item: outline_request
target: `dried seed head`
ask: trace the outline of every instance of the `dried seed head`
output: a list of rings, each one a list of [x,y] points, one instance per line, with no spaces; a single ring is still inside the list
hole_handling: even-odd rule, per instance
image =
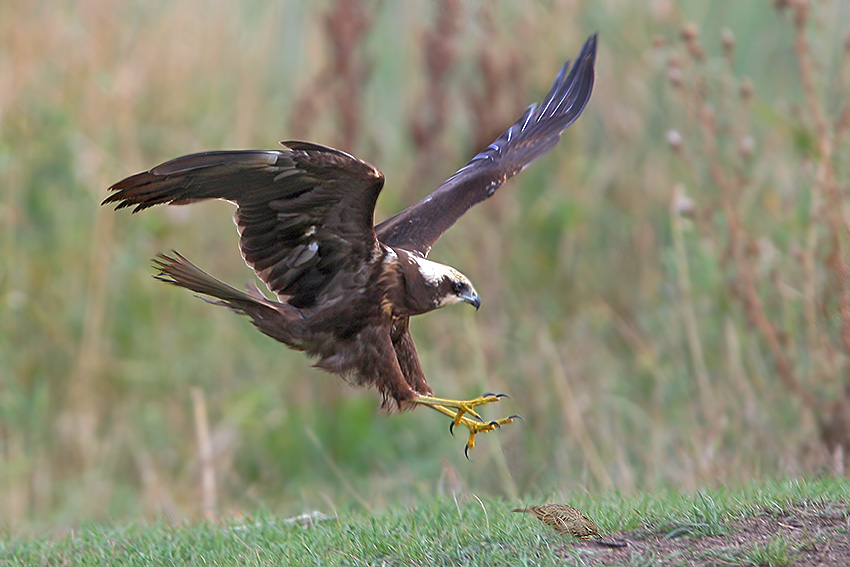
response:
[[[808,0],[792,0],[788,3],[794,8],[794,18],[795,24],[799,27],[804,27],[808,19],[810,6]]]
[[[732,52],[735,46],[735,40],[734,33],[728,28],[724,27],[721,31],[721,38],[724,50],[728,54]]]
[[[667,141],[671,148],[677,153],[681,151],[682,147],[683,140],[681,135],[678,131],[674,130],[668,130],[666,137]]]
[[[754,91],[753,84],[748,78],[744,78],[741,83],[740,88],[740,95],[745,103],[749,103],[752,98]]]
[[[839,120],[837,129],[839,132],[849,127],[850,127],[850,104],[846,104],[842,112],[841,116]]]
[[[750,135],[744,135],[740,140],[738,145],[738,149],[740,154],[742,158],[747,159],[753,155],[755,147],[755,143],[754,138]]]
[[[700,76],[695,80],[695,84],[694,86],[695,92],[699,97],[704,98],[708,95],[712,93],[712,90],[704,76]]]
[[[670,66],[667,70],[667,78],[674,87],[679,87],[682,82],[682,73],[679,68],[674,66]]]
[[[681,37],[685,42],[690,43],[694,41],[698,38],[698,30],[697,26],[693,23],[687,23],[683,28],[681,33]]]
[[[683,185],[678,184],[674,189],[672,209],[675,214],[682,217],[693,218],[695,213],[695,207],[694,202],[686,193]]]
[[[701,112],[701,116],[704,121],[712,125],[715,123],[715,111],[713,105],[709,103],[705,103],[702,107]]]
[[[660,22],[671,22],[674,18],[675,9],[671,0],[656,0],[649,3],[649,8],[652,18]]]
[[[691,57],[696,60],[702,60],[704,57],[704,52],[702,48],[699,44],[698,37],[699,35],[697,26],[692,23],[688,23],[682,28],[681,36],[686,45],[688,51]]]

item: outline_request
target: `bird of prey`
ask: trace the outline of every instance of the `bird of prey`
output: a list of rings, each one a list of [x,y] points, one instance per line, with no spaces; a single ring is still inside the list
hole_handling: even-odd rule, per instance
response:
[[[581,539],[595,539],[599,544],[609,547],[623,547],[627,545],[625,542],[609,541],[603,539],[595,522],[573,506],[565,504],[548,504],[544,505],[535,505],[525,508],[512,510],[512,512],[529,513],[533,515],[539,520],[553,529],[558,533],[564,535],[568,534]]]
[[[469,279],[452,267],[427,259],[432,244],[472,206],[489,197],[506,181],[556,145],[563,131],[579,117],[589,100],[593,86],[596,45],[595,34],[586,40],[572,68],[567,60],[541,104],[529,106],[516,123],[424,199],[374,227],[374,207],[385,177],[374,167],[342,151],[303,141],[284,141],[280,150],[207,151],[177,158],[115,183],[102,204],[115,203],[115,210],[132,206],[134,213],[158,204],[182,205],[208,199],[223,199],[236,205],[235,217],[242,257],[275,296],[272,300],[251,283],[244,293],[207,274],[176,252],[155,257],[156,278],[191,290],[248,317],[259,331],[317,360],[314,366],[336,374],[355,384],[376,386],[385,405],[405,410],[424,405],[451,417],[450,429],[463,424],[468,430],[467,457],[477,434],[492,431],[519,416],[485,421],[474,408],[501,399],[502,394],[487,394],[467,401],[435,397],[424,376],[408,327],[409,317],[462,301],[479,309],[480,299]]]

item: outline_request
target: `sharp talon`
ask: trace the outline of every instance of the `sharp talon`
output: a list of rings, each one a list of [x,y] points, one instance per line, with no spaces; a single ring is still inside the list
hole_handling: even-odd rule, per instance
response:
[[[517,419],[521,421],[524,421],[524,419],[521,415],[516,414],[509,416],[508,419],[514,420],[512,419]]]
[[[488,392],[484,394],[483,394],[482,398],[494,397],[498,399],[504,398],[508,398],[511,396],[507,396],[509,395],[502,393],[498,393]]]
[[[486,433],[494,431],[506,423],[510,423],[514,419],[523,419],[518,414],[496,420],[486,420],[473,408],[497,401],[509,395],[489,392],[485,394],[481,397],[470,400],[453,400],[421,395],[414,402],[431,408],[450,418],[449,427],[450,435],[455,436],[454,430],[458,425],[462,425],[468,429],[469,435],[464,451],[465,457],[471,461],[469,453],[475,446],[474,436],[479,433]]]

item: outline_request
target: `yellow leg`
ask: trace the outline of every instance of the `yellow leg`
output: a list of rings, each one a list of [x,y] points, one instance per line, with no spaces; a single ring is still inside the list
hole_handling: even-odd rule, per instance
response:
[[[429,407],[452,418],[449,430],[453,433],[454,426],[463,425],[469,430],[469,435],[465,449],[465,455],[469,458],[468,450],[475,448],[475,434],[491,432],[505,424],[510,423],[515,419],[522,419],[518,414],[496,420],[484,421],[474,408],[485,404],[497,402],[503,397],[508,397],[504,394],[487,394],[480,397],[465,401],[440,398],[429,396],[420,396],[412,401],[417,404]]]
[[[432,407],[438,405],[444,408],[454,408],[457,412],[453,412],[455,419],[455,425],[459,425],[461,421],[460,418],[467,413],[482,421],[481,417],[473,408],[490,403],[498,402],[503,397],[508,397],[504,394],[489,394],[470,400],[455,400],[440,398],[429,396],[420,396],[413,401],[415,403]]]

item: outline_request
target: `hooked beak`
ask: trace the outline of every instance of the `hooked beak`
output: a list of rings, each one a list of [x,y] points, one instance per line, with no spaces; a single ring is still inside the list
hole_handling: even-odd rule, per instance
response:
[[[473,291],[471,291],[463,296],[462,295],[462,300],[467,303],[473,306],[477,311],[480,307],[481,301],[480,297]]]

